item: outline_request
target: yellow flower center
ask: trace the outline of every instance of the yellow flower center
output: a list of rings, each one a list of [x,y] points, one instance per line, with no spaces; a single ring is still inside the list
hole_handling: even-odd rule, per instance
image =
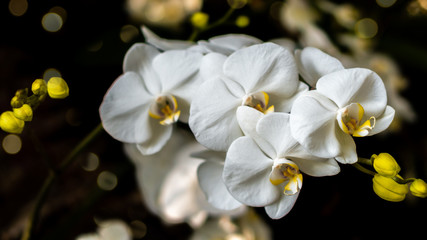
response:
[[[337,116],[337,121],[341,129],[346,133],[351,135],[355,137],[363,137],[368,135],[370,131],[374,128],[376,120],[374,116],[372,116],[362,124],[361,123],[362,119],[364,115],[364,110],[362,106],[358,103],[353,103],[339,110]]]
[[[283,193],[286,195],[293,195],[299,192],[302,186],[302,175],[299,170],[299,167],[293,162],[286,159],[277,159],[275,165],[274,165],[269,178],[271,183],[276,186],[285,182],[284,191]]]
[[[178,110],[178,105],[175,97],[171,95],[161,95],[156,98],[154,103],[151,104],[149,111],[149,116],[155,119],[159,119],[161,125],[168,125],[177,122],[180,115],[180,110]]]
[[[243,97],[242,106],[248,106],[256,109],[261,112],[265,114],[272,112],[274,112],[274,107],[273,105],[269,107],[268,108],[269,99],[269,95],[262,91],[253,94],[247,95]]]

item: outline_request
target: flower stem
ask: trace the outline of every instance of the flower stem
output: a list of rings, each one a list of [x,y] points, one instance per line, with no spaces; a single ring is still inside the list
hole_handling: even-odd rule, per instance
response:
[[[367,169],[358,163],[355,163],[351,165],[353,166],[357,169],[362,172],[370,175],[375,176],[376,173],[368,169]]]
[[[48,176],[45,180],[42,187],[39,191],[35,201],[35,204],[30,215],[26,226],[22,235],[21,240],[30,240],[33,234],[34,230],[37,225],[38,220],[40,211],[44,201],[49,191],[58,175],[62,173],[90,143],[103,131],[103,127],[101,122],[97,127],[90,132],[63,160],[59,168],[56,172],[50,171]]]
[[[188,39],[188,41],[195,41],[199,35],[200,34],[211,29],[221,25],[221,24],[225,23],[228,19],[233,13],[235,9],[231,7],[221,18],[209,25],[203,28],[194,28],[194,29],[191,35]]]

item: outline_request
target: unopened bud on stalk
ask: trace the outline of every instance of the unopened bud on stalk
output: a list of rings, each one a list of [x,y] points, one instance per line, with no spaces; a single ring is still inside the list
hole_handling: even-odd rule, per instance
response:
[[[67,84],[65,80],[59,77],[51,77],[47,84],[47,90],[50,97],[54,99],[62,99],[68,96],[69,94],[69,89]]]
[[[20,134],[23,130],[25,124],[24,121],[19,119],[15,117],[14,113],[11,111],[5,111],[7,112],[3,112],[0,116],[0,128],[6,132],[11,133]]]

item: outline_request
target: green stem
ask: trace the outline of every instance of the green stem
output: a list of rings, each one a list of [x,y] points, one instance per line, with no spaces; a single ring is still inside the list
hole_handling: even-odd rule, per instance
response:
[[[61,172],[65,170],[88,145],[103,131],[103,127],[101,122],[97,127],[82,140],[69,154],[65,157],[56,174],[52,171],[50,171],[49,176],[45,180],[41,189],[40,189],[35,201],[35,204],[30,215],[25,229],[22,235],[21,240],[30,240],[33,234],[35,227],[37,224],[41,208],[49,191],[53,184],[53,183]]]
[[[373,162],[372,163],[372,159],[362,158],[359,157],[358,159],[358,163],[364,164],[367,165],[372,166]]]
[[[211,29],[221,25],[222,24],[226,22],[233,13],[235,10],[235,8],[229,8],[229,9],[221,18],[209,25],[203,28],[194,28],[193,32],[189,38],[188,37],[188,41],[195,41],[199,35],[200,34]]]
[[[367,169],[358,163],[355,163],[351,165],[353,166],[357,169],[362,172],[370,175],[375,176],[376,173],[368,169]]]
[[[417,179],[415,178],[411,178],[403,179],[396,176],[392,178],[396,183],[403,184],[411,183]]]

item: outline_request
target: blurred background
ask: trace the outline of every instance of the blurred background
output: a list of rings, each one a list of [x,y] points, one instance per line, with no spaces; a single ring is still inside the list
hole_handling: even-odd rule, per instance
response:
[[[139,27],[144,24],[161,37],[185,40],[191,35],[192,27],[189,19],[194,12],[202,11],[208,14],[211,22],[219,19],[229,9],[231,0],[123,0],[111,1],[89,0],[48,0],[44,1],[7,0],[0,2],[0,112],[10,110],[10,101],[16,90],[29,87],[36,78],[48,79],[52,76],[63,76],[70,88],[70,96],[62,100],[47,99],[36,111],[33,120],[19,136],[0,132],[0,239],[19,239],[37,194],[48,173],[48,168],[41,158],[40,149],[46,149],[45,153],[54,165],[58,165],[66,154],[100,122],[98,108],[107,89],[122,72],[122,61],[127,50],[133,43],[145,41]],[[286,38],[294,41],[297,46],[316,46],[343,61],[345,65],[371,68],[383,77],[389,92],[389,102],[398,112],[396,119],[388,132],[378,136],[356,140],[359,155],[368,158],[374,153],[387,152],[393,155],[401,166],[403,176],[427,179],[427,146],[425,84],[427,73],[427,0],[310,1],[288,0],[252,0],[235,11],[225,24],[199,35],[198,39],[207,39],[217,35],[231,33],[244,33],[266,41],[276,38]],[[188,239],[193,231],[186,223],[172,225],[163,223],[159,218],[149,212],[142,202],[134,176],[134,167],[123,154],[122,145],[104,132],[59,178],[47,196],[35,234],[35,239],[74,239],[80,234],[96,231],[98,219],[122,219],[132,230],[134,239]],[[342,172],[335,177],[319,178],[304,177],[304,189],[290,214],[279,220],[269,220],[262,208],[255,210],[270,227],[275,239],[312,236],[336,239],[368,239],[379,237],[394,239],[398,236],[417,237],[425,233],[426,200],[409,196],[401,203],[386,202],[373,194],[371,177],[348,166],[342,166]],[[236,20],[243,16],[246,24],[236,24]]]

